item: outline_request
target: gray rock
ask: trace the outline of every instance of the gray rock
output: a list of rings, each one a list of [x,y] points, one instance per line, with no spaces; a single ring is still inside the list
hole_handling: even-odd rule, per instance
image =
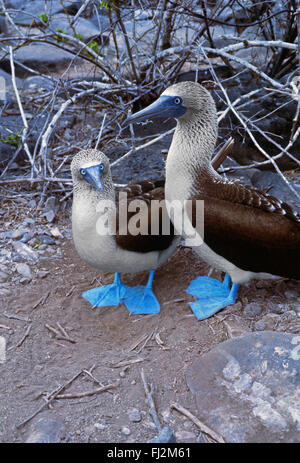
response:
[[[58,443],[65,439],[65,425],[61,420],[57,419],[51,419],[46,417],[42,417],[31,427],[31,431],[29,435],[26,440],[26,443]]]
[[[12,291],[10,289],[2,287],[0,287],[0,296],[3,297],[7,297],[11,295]]]
[[[128,427],[124,426],[121,428],[121,430],[122,434],[126,435],[130,435],[131,433],[130,429]]]
[[[15,51],[15,59],[28,66],[40,72],[46,73],[50,71],[58,71],[72,60],[74,60],[74,55],[64,50],[58,48],[54,45],[48,44],[43,44],[33,43],[22,47]],[[6,51],[1,51],[0,58],[2,61],[2,65],[5,70],[8,70],[10,65],[9,60],[9,56]],[[25,70],[15,62],[15,69],[17,77],[24,77]],[[75,57],[75,62],[80,62],[81,60],[79,57]]]
[[[30,76],[24,80],[23,87],[23,89],[39,88],[40,89],[54,90],[56,83],[55,81],[42,76]]]
[[[39,236],[39,239],[42,244],[50,245],[54,245],[55,243],[55,242],[50,236],[46,235],[43,235]]]
[[[243,314],[248,317],[256,317],[260,315],[262,313],[263,309],[261,305],[257,303],[253,302],[246,305],[243,311]]]
[[[299,416],[297,394],[300,384],[300,377],[297,373],[300,367],[299,345],[300,337],[295,334],[267,331],[250,334],[220,343],[208,353],[197,357],[192,364],[188,367],[186,377],[188,386],[195,396],[201,419],[205,424],[222,436],[227,443],[237,442],[242,443],[266,443],[279,442],[283,443],[300,442],[299,429]],[[230,362],[237,364],[239,372],[237,377],[225,378],[224,371]]]
[[[29,2],[20,2],[16,9],[22,9],[23,11],[13,14],[12,15],[16,24],[24,26],[30,26],[33,22],[36,24],[42,24],[42,21],[40,17],[41,13],[46,13],[49,17],[63,11],[63,7],[58,0],[52,0],[48,5],[48,9],[46,4],[46,10],[44,0],[32,0]],[[14,1],[9,3],[15,3]]]
[[[31,248],[26,244],[19,241],[17,241],[12,243],[13,247],[17,254],[18,255],[25,260],[30,260],[28,261],[36,262],[39,258],[39,257],[38,253]]]
[[[54,219],[58,210],[58,207],[56,197],[52,196],[48,198],[47,199],[45,205],[42,212],[41,216],[45,216],[48,222],[52,222]]]
[[[134,408],[128,410],[128,416],[130,421],[133,422],[140,422],[142,418],[141,415],[141,414],[138,409]]]
[[[284,294],[286,298],[298,298],[299,294],[297,291],[290,289],[289,289],[285,291]]]
[[[16,265],[16,271],[21,275],[27,279],[30,280],[32,279],[32,272],[28,264],[24,263],[20,263]]]
[[[10,275],[5,272],[1,271],[0,272],[0,283],[6,282],[8,280],[9,276]]]
[[[28,217],[26,217],[23,222],[25,224],[35,224],[35,219]],[[35,200],[32,200],[31,199],[30,203],[27,204],[29,205],[27,206],[32,207],[32,205],[30,205],[31,201],[33,201],[34,206],[35,208],[36,204]]]
[[[22,238],[22,237],[24,233],[24,231],[20,230],[14,230],[11,235],[11,238],[17,240],[21,238]]]
[[[32,239],[33,237],[33,233],[31,232],[25,232],[21,239],[20,240],[21,242],[26,243]]]
[[[84,42],[88,41],[99,36],[101,32],[97,26],[91,21],[80,16],[74,24],[74,26],[76,33],[81,35]],[[69,24],[69,21],[65,14],[56,14],[50,23],[51,30],[61,29],[69,35],[74,36],[73,31]]]
[[[158,435],[153,439],[148,442],[152,443],[176,443],[176,438],[171,428],[167,427],[163,427],[160,431]]]

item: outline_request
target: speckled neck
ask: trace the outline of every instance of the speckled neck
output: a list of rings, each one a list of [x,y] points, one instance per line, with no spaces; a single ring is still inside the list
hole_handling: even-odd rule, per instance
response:
[[[217,135],[217,119],[215,111],[212,111],[208,114],[193,114],[188,117],[178,120],[177,125],[168,154],[166,165],[166,196],[168,200],[187,198],[193,189],[193,182],[200,168],[204,167],[213,171],[211,164],[211,159],[214,151]]]

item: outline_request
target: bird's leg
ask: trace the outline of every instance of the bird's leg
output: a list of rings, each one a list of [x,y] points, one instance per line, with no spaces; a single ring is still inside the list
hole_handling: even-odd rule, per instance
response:
[[[82,297],[88,301],[93,307],[116,306],[120,305],[123,302],[123,298],[127,287],[122,283],[121,278],[119,273],[115,273],[114,281],[112,284],[90,289],[82,293]]]
[[[126,287],[126,294],[124,298],[124,302],[127,308],[131,313],[136,314],[155,314],[160,312],[160,305],[152,289],[152,284],[154,276],[154,270],[150,270],[149,277],[146,286]]]
[[[212,278],[204,276],[202,277],[198,277],[190,283],[189,287],[186,290],[187,293],[192,295],[198,299],[194,302],[189,304],[197,319],[202,320],[208,318],[223,308],[227,306],[235,303],[239,286],[240,285],[234,283],[230,289],[230,284],[231,280],[229,275],[226,274],[222,283]]]

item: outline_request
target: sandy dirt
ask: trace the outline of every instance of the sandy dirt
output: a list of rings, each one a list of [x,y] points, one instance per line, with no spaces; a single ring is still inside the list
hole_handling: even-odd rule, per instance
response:
[[[299,325],[271,312],[283,304],[291,311],[298,307],[300,299],[286,299],[284,292],[290,288],[299,289],[295,282],[281,281],[252,283],[239,289],[238,302],[205,321],[197,321],[188,304],[194,298],[183,292],[194,277],[207,274],[208,268],[190,249],[180,246],[170,260],[157,270],[154,281],[154,290],[162,307],[159,315],[130,315],[125,306],[94,309],[79,295],[82,291],[99,285],[111,283],[114,275],[89,268],[76,254],[70,235],[70,224],[66,221],[59,226],[66,238],[61,240],[62,257],[40,261],[34,268],[35,276],[29,284],[15,284],[12,294],[2,299],[0,318],[0,335],[6,339],[6,358],[1,367],[0,397],[1,407],[0,442],[24,442],[32,437],[40,419],[57,422],[57,439],[62,442],[146,442],[155,437],[157,432],[150,414],[141,377],[142,368],[149,384],[153,383],[155,403],[161,424],[172,428],[178,442],[202,442],[207,440],[195,425],[187,418],[174,410],[170,410],[170,405],[175,402],[190,410],[195,415],[199,414],[195,400],[186,383],[185,370],[194,358],[207,352],[218,343],[255,329],[258,319],[269,314],[274,323],[271,329],[297,332]],[[62,391],[61,395],[72,395],[68,398],[54,399],[49,406],[44,400],[59,387],[65,385],[79,372],[80,376]],[[254,300],[263,306],[263,311],[258,318],[246,316],[243,311],[246,305]],[[128,285],[146,284],[147,272],[124,275],[123,280]],[[107,385],[114,385],[104,392],[79,396]],[[18,426],[44,405],[39,414],[22,426]],[[59,325],[64,329],[71,340],[64,340]],[[135,409],[138,421],[133,421],[131,409]],[[39,273],[49,271],[45,278],[39,278]],[[57,330],[56,335],[50,328]],[[91,376],[83,370],[91,372]]]

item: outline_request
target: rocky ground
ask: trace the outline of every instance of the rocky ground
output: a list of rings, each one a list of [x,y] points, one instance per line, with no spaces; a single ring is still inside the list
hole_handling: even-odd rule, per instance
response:
[[[270,384],[264,386],[259,374],[252,385],[249,372],[242,372],[235,364],[232,372],[226,365],[218,375],[220,363],[216,350],[232,353],[224,341],[247,339],[248,349],[245,356],[263,344],[255,336],[278,333],[288,336],[273,349],[279,356],[288,351],[285,343],[289,342],[297,350],[300,337],[300,284],[293,280],[255,281],[239,289],[237,302],[205,321],[197,321],[188,304],[194,299],[185,293],[188,283],[198,275],[207,275],[209,268],[188,248],[180,246],[167,263],[156,271],[154,290],[162,307],[159,315],[131,316],[125,306],[93,310],[80,295],[85,289],[112,282],[113,275],[90,268],[78,257],[72,243],[71,230],[71,182],[50,183],[44,196],[44,183],[11,183],[16,177],[29,175],[30,166],[23,150],[15,156],[23,123],[12,87],[9,56],[3,49],[0,73],[6,84],[5,100],[0,116],[0,169],[7,169],[8,182],[0,186],[0,442],[149,442],[159,435],[146,397],[144,380],[153,386],[153,397],[161,426],[169,428],[166,439],[182,442],[210,442],[218,440],[220,432],[227,442],[237,442],[237,437],[231,433],[236,422],[248,413],[245,403],[253,403],[256,420],[250,422],[257,433],[256,440],[289,442],[300,423],[297,394],[278,399]],[[70,53],[47,44],[30,43],[15,52],[16,82],[29,125],[28,144],[32,153],[37,146],[49,111],[41,110],[46,100],[48,105],[59,77],[61,86],[55,97],[55,112],[74,91],[74,79],[100,79],[92,64],[76,60],[69,69]],[[105,114],[108,122],[99,146],[113,162],[132,148],[132,138],[128,130],[120,134],[111,108],[94,98],[69,107],[55,125],[48,147],[51,168],[59,167],[58,176],[69,179],[71,157],[82,148],[94,146]],[[221,167],[223,174],[266,190],[300,210],[298,199],[279,174],[265,166],[263,171],[256,168],[233,171],[232,168],[264,159],[258,151],[250,147],[249,137],[230,112],[220,122],[219,143],[231,136],[235,138],[234,150]],[[260,99],[246,101],[241,110],[258,128],[254,128],[257,139],[268,153],[277,155],[278,149],[260,133],[277,134],[283,147],[288,144],[297,105],[295,100],[286,102],[284,95],[271,93]],[[164,159],[171,140],[170,135],[146,149],[133,154],[112,169],[113,181],[119,184],[164,176]],[[222,394],[223,418],[230,417],[225,435],[216,410],[204,410],[203,395],[210,374],[224,379],[229,391],[242,391],[244,396],[228,410]],[[246,70],[228,73],[228,67],[212,59],[217,76],[224,83],[231,102],[264,84]],[[108,40],[104,33],[109,20],[104,10],[97,15],[87,10],[86,18],[79,18],[78,31],[86,41],[94,36],[96,30],[108,55],[113,52],[112,36]],[[13,18],[21,31],[34,30],[31,13],[39,18],[45,2],[37,0],[26,5],[26,11],[15,12]],[[175,121],[160,122],[135,127],[135,142],[138,147],[150,138],[173,127]],[[296,163],[286,156],[280,156],[277,163],[295,190],[300,192],[300,173]],[[67,28],[60,0],[53,0],[51,13],[55,19],[55,28]],[[130,285],[145,284],[147,273],[124,275],[124,282]],[[140,30],[151,24],[151,11],[136,11]],[[222,91],[210,86],[220,115],[226,108]],[[195,67],[187,62],[178,80],[195,80]],[[285,426],[279,412],[273,409],[274,401],[289,411],[291,427]],[[197,68],[199,82],[213,81],[208,65]],[[262,363],[266,378],[276,374],[265,365],[274,365],[271,352]],[[0,36],[14,35],[7,20],[0,20]],[[65,1],[68,13],[73,18],[80,7],[80,2]],[[208,432],[183,412],[181,406],[211,428]],[[24,7],[23,0],[11,0],[7,5],[18,10]],[[244,418],[245,433],[241,441],[253,438],[247,431],[248,421]],[[299,139],[290,151],[294,156],[299,157]],[[33,75],[22,64],[46,75]],[[297,375],[286,389],[297,388]],[[130,32],[131,20],[125,15],[124,22]],[[287,371],[291,365],[284,358],[282,362]],[[220,26],[219,34],[232,32]],[[273,425],[279,429],[279,435],[271,432]],[[178,41],[182,39],[182,30],[178,27]],[[213,277],[221,279],[222,275],[214,272]],[[299,360],[294,351],[293,361]],[[120,47],[125,45],[118,37]]]
[[[254,282],[240,289],[237,303],[225,309],[206,321],[197,321],[191,311],[188,302],[194,299],[183,291],[194,276],[207,274],[208,266],[196,257],[190,249],[180,246],[171,259],[156,272],[154,288],[161,305],[161,314],[151,316],[131,316],[123,305],[117,308],[92,309],[80,295],[82,291],[97,285],[111,283],[113,276],[109,273],[99,272],[87,266],[76,254],[71,239],[69,209],[57,214],[52,222],[36,214],[35,210],[19,206],[16,217],[2,209],[0,263],[0,339],[5,339],[0,355],[2,381],[0,387],[1,413],[0,442],[21,442],[36,440],[38,436],[63,442],[148,442],[158,434],[150,414],[141,375],[143,369],[147,381],[154,386],[154,398],[161,424],[171,428],[178,442],[204,442],[212,439],[204,435],[190,419],[170,407],[174,402],[186,408],[195,415],[199,414],[194,397],[187,385],[185,374],[192,362],[225,340],[251,332],[270,330],[297,334],[300,330],[300,288],[298,282],[285,280],[270,282]],[[125,275],[124,282],[130,285],[145,284],[147,277],[146,273]],[[45,401],[61,386],[67,386],[48,406]],[[41,411],[28,422],[21,425],[41,407]],[[77,373],[77,378],[68,384]]]

